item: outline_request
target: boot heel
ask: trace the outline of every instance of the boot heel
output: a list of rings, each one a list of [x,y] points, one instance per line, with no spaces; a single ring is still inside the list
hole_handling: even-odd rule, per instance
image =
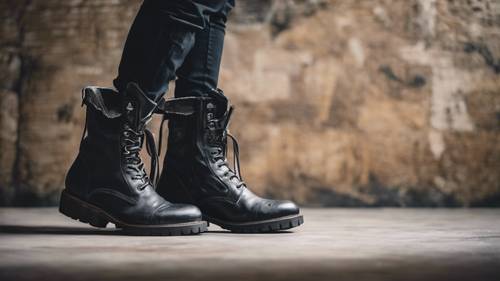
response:
[[[73,219],[78,220],[82,222],[87,223],[95,227],[105,228],[109,221],[98,211],[90,207],[82,201],[69,194],[64,190],[61,195],[59,210],[61,213]]]

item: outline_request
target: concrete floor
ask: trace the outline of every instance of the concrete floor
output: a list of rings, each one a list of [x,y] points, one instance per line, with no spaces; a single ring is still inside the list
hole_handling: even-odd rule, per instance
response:
[[[0,280],[153,280],[245,280],[454,280],[500,280],[500,209],[304,209],[305,224],[293,231],[275,234],[232,234],[210,225],[210,232],[196,236],[172,237],[136,237],[124,236],[110,228],[103,230],[95,229],[62,216],[53,208],[31,209],[10,209],[0,209]]]

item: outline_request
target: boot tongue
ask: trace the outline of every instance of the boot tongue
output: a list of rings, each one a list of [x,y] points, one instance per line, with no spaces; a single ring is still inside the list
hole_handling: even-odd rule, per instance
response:
[[[153,100],[149,99],[136,83],[129,83],[127,86],[123,107],[123,112],[125,112],[128,122],[133,129],[137,131],[141,131],[144,127],[146,123],[150,120],[153,113],[157,105]]]
[[[210,92],[208,96],[211,98],[213,103],[214,109],[215,118],[220,119],[225,115],[228,109],[228,105],[229,103],[227,98],[226,98],[221,90],[214,90]]]
[[[212,90],[208,95],[209,99],[206,105],[206,119],[208,127],[208,142],[209,146],[220,149],[224,149],[225,145],[226,131],[229,120],[230,111],[228,108],[229,102],[221,90]]]

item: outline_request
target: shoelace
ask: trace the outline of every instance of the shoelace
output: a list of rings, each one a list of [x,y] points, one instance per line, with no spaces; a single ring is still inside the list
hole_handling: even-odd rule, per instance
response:
[[[156,175],[159,174],[158,155],[156,148],[154,136],[150,130],[146,129],[145,128],[144,133],[137,133],[126,125],[123,132],[125,144],[123,148],[124,149],[123,153],[127,160],[129,170],[135,173],[133,179],[145,181],[143,188],[150,182],[155,188],[157,183]],[[145,171],[144,164],[139,154],[142,148],[144,139],[146,142],[146,148],[151,159],[150,174],[149,177]]]
[[[236,184],[237,188],[239,188],[246,185],[241,174],[240,165],[239,149],[239,145],[236,138],[230,133],[228,128],[230,119],[234,110],[234,106],[230,106],[228,112],[224,118],[224,122],[222,126],[221,125],[222,133],[217,134],[223,138],[219,140],[223,145],[224,148],[220,147],[217,147],[217,151],[213,155],[217,165],[220,168],[224,167],[228,170],[223,174],[231,179],[230,180],[236,179]],[[228,146],[227,142],[224,138],[224,136],[228,137],[232,140],[233,154],[233,168],[232,170],[226,158]],[[218,122],[216,119],[214,122]]]
[[[226,157],[227,153],[227,144],[225,145],[225,149],[218,147],[216,153],[213,154],[213,156],[219,169],[224,167],[228,170],[223,174],[231,179],[230,180],[236,179],[236,184],[237,188],[239,188],[246,185],[241,174],[240,166],[239,149],[239,145],[235,137],[227,131],[226,135],[230,138],[232,142],[233,152],[233,169],[231,169]]]

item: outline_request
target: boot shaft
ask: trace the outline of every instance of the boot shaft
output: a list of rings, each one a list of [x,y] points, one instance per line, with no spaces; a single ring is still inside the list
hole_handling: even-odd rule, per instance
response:
[[[228,126],[232,111],[228,101],[220,90],[211,92],[205,97],[197,98],[194,114],[188,117],[175,118],[169,122],[169,138],[168,149],[164,161],[164,166],[158,187],[159,194],[168,194],[169,197],[176,196],[178,191],[175,187],[186,186],[195,202],[200,199],[215,196],[222,196],[236,200],[241,192],[244,182],[242,182],[239,170],[239,155],[237,141],[228,134]],[[231,168],[226,158],[227,139],[229,136],[233,140],[234,156],[234,168]]]
[[[66,180],[68,187],[84,193],[90,193],[92,188],[115,187],[125,194],[135,196],[137,190],[151,187],[151,182],[145,171],[144,166],[139,156],[145,134],[145,127],[156,107],[156,103],[149,100],[135,84],[130,84],[125,93],[119,93],[109,88],[88,87],[83,90],[83,102],[87,107],[86,125],[80,148],[79,154],[69,171]],[[151,154],[157,161],[155,147]],[[157,162],[154,162],[153,169]]]
[[[217,148],[225,151],[226,144],[227,130],[232,109],[228,107],[229,103],[227,99],[220,90],[216,91],[214,90],[205,96],[197,98],[194,104],[194,114],[190,116],[174,116],[169,122],[169,126],[168,149],[166,158],[173,157],[177,159],[190,158],[200,154],[205,154]]]

